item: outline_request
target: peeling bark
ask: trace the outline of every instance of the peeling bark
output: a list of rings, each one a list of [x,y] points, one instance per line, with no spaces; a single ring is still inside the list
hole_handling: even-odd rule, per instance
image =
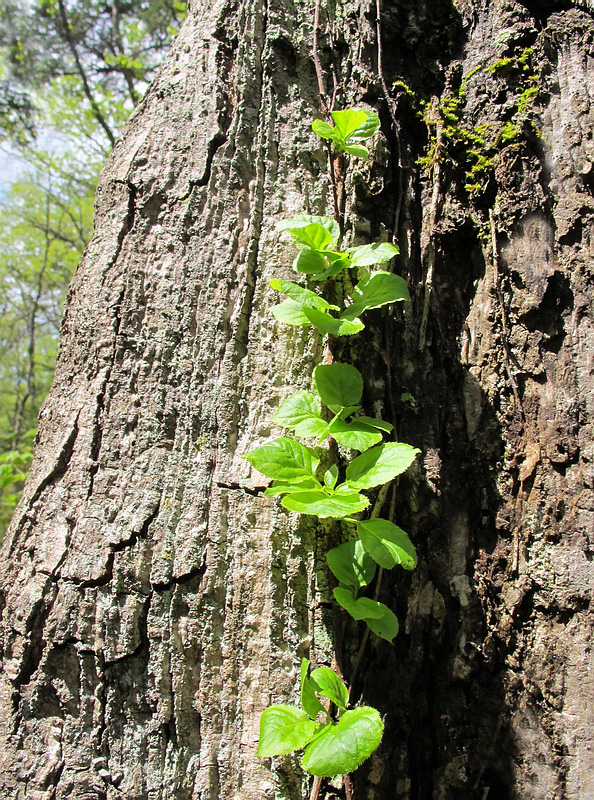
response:
[[[339,634],[338,662],[348,678],[362,632],[332,610],[324,557],[332,532],[286,514],[264,490],[240,455],[277,433],[271,420],[279,400],[307,384],[323,345],[305,332],[276,325],[268,310],[276,300],[267,281],[289,270],[291,255],[275,234],[275,221],[298,212],[329,213],[333,205],[324,152],[309,127],[320,106],[311,52],[313,7],[297,0],[194,3],[173,50],[106,167],[98,192],[95,234],[71,287],[54,387],[42,410],[34,467],[4,547],[1,584],[0,795],[15,800],[307,798],[309,784],[292,758],[260,762],[255,755],[260,713],[269,703],[294,699],[301,656],[330,664],[335,633]],[[421,557],[414,575],[388,575],[381,594],[403,622],[394,646],[372,638],[356,689],[387,718],[384,743],[353,777],[358,799],[583,800],[593,793],[591,648],[593,343],[592,285],[594,22],[589,4],[472,0],[386,4],[382,12],[383,76],[399,126],[395,131],[377,72],[376,4],[348,1],[324,12],[319,54],[327,76],[331,60],[342,82],[342,107],[364,103],[379,110],[383,126],[368,164],[356,164],[347,181],[347,229],[360,243],[395,233],[403,254],[396,268],[409,279],[413,300],[405,310],[373,311],[366,335],[338,343],[336,356],[352,359],[366,375],[365,411],[395,421],[400,439],[423,449],[423,463],[401,480],[390,501],[397,522],[410,531]],[[442,124],[439,157],[430,171],[416,163],[429,149],[427,126],[394,82],[399,78],[428,103],[426,118],[465,88],[455,124],[488,140],[510,122],[518,129],[500,138],[479,192],[468,190],[469,143],[451,141]],[[530,49],[529,70],[500,62]],[[326,798],[344,796],[337,780],[323,787]]]

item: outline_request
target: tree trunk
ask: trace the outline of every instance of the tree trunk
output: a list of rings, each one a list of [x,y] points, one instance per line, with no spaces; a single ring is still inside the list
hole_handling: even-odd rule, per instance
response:
[[[295,700],[300,658],[331,664],[334,630],[344,633],[336,658],[348,679],[362,630],[332,611],[325,564],[326,531],[288,514],[263,489],[241,454],[277,434],[271,418],[280,399],[308,383],[323,346],[305,331],[276,324],[270,278],[290,275],[291,248],[279,243],[274,224],[297,212],[332,214],[325,151],[310,129],[321,105],[311,52],[313,5],[291,0],[196,1],[166,63],[115,149],[97,192],[96,232],[71,287],[54,387],[42,411],[34,468],[5,544],[2,570],[1,797],[32,800],[306,798],[309,785],[295,758],[256,759],[259,716],[268,703]],[[357,683],[359,696],[386,716],[382,747],[353,775],[356,799],[584,800],[594,793],[591,666],[593,337],[591,298],[594,20],[586,4],[476,0],[389,2],[381,13],[382,51],[378,60],[376,4],[345,1],[322,9],[318,51],[330,95],[332,63],[340,85],[338,107],[375,106],[383,119],[369,162],[353,166],[347,182],[347,233],[360,243],[396,235],[403,253],[396,268],[410,281],[412,300],[403,311],[373,311],[368,334],[340,344],[338,355],[352,359],[366,375],[366,410],[396,422],[400,440],[422,448],[422,463],[401,480],[391,500],[395,521],[409,531],[419,551],[419,567],[409,578],[395,572],[384,582],[381,599],[397,611],[402,629],[393,646],[372,636]],[[341,797],[340,781],[329,781],[320,796]]]

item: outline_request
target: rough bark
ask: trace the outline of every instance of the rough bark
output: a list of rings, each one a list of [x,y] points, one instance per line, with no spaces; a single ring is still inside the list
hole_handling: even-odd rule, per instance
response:
[[[167,62],[113,153],[99,187],[95,235],[72,285],[54,388],[42,411],[34,468],[5,546],[2,570],[0,795],[6,799],[306,798],[309,787],[293,758],[259,762],[255,755],[260,713],[269,702],[294,698],[299,658],[330,664],[334,628],[345,632],[338,659],[348,677],[361,631],[332,613],[323,562],[326,532],[284,513],[262,490],[240,455],[271,436],[274,407],[290,391],[307,385],[322,343],[272,322],[270,278],[286,270],[291,257],[274,232],[275,221],[296,212],[329,213],[332,204],[324,153],[309,126],[320,105],[310,51],[313,4],[291,0],[194,3]],[[390,575],[381,593],[404,623],[394,646],[373,639],[357,684],[361,696],[387,716],[385,742],[354,777],[356,798],[473,798],[583,800],[593,793],[591,646],[592,521],[592,191],[594,23],[586,2],[393,2],[382,12],[384,76],[388,87],[399,77],[420,97],[451,98],[471,71],[458,121],[466,130],[494,130],[510,120],[525,85],[516,72],[486,70],[498,60],[531,49],[539,92],[514,139],[500,142],[483,191],[468,195],[467,145],[453,144],[427,172],[416,161],[428,151],[427,127],[403,96],[391,103],[399,117],[399,149],[377,72],[376,5],[352,1],[327,9],[320,38],[326,75],[331,55],[342,83],[341,106],[365,103],[380,110],[383,126],[369,164],[356,167],[348,182],[347,228],[362,241],[396,232],[403,252],[397,269],[410,280],[413,299],[405,312],[375,312],[368,336],[340,345],[365,373],[367,411],[393,418],[401,440],[423,448],[423,464],[399,483],[394,518],[412,533],[421,561],[413,576]]]

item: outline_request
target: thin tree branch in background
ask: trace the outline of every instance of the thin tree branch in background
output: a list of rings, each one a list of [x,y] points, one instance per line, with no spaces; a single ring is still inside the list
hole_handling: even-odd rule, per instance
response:
[[[64,29],[64,36],[74,59],[83,87],[84,92],[91,105],[94,114],[98,122],[104,130],[112,147],[115,145],[115,137],[111,129],[105,119],[93,96],[86,74],[79,57],[76,45],[70,33],[70,26],[67,15],[64,0],[58,0],[61,19]]]

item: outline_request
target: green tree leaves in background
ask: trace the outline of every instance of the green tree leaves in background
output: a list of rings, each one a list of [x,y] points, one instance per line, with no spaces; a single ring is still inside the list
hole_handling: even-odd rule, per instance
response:
[[[91,236],[94,194],[101,166],[130,113],[145,92],[185,15],[185,4],[175,0],[130,3],[119,0],[36,0],[29,5],[16,0],[7,0],[0,5],[0,146],[10,153],[19,177],[12,185],[0,184],[0,527],[1,538],[18,499],[30,457],[38,409],[52,381],[64,300],[71,276]]]

